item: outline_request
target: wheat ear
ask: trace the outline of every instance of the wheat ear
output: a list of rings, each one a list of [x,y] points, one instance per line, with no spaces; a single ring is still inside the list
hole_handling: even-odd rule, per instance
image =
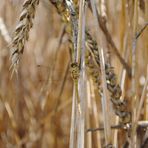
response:
[[[17,69],[19,64],[20,59],[20,55],[23,53],[24,49],[25,42],[28,40],[29,36],[29,32],[33,25],[33,20],[35,16],[36,7],[39,3],[39,0],[26,0],[23,5],[23,8],[19,18],[19,22],[15,29],[14,33],[13,34],[12,42],[10,46],[11,55],[11,59],[12,63],[11,67],[13,67],[13,71],[14,69],[17,73]]]
[[[105,66],[106,79],[107,83],[107,88],[109,91],[111,96],[111,100],[113,104],[113,107],[115,111],[116,115],[118,115],[120,118],[122,123],[127,123],[131,121],[131,116],[130,112],[126,111],[126,101],[122,100],[120,100],[121,94],[122,93],[121,90],[120,86],[117,83],[117,79],[113,69],[110,64],[106,63]],[[97,44],[96,42],[89,33],[87,30],[86,34],[87,38],[87,47],[90,53],[86,58],[87,63],[87,67],[90,69],[89,72],[93,78],[93,79],[97,86],[99,90],[99,93],[102,93],[100,89],[100,85],[99,70],[98,72],[97,68],[100,67],[100,62],[98,50]],[[90,56],[94,57],[93,58],[93,60],[90,59]]]

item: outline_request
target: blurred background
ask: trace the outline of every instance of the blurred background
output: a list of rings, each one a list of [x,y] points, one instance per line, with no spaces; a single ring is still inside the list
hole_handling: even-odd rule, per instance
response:
[[[11,41],[11,37],[16,26],[22,9],[23,0],[0,0],[0,11],[0,147],[3,148],[50,148],[67,148],[69,143],[71,112],[72,89],[73,85],[69,69],[70,58],[69,49],[68,34],[63,35],[60,46],[59,45],[61,35],[64,29],[64,24],[60,16],[54,6],[47,0],[41,0],[36,12],[33,27],[30,32],[29,41],[26,43],[23,55],[22,54],[18,74],[18,78],[15,74],[11,79],[11,74],[10,65],[11,67],[10,52],[8,46]],[[107,27],[116,46],[124,59],[126,59],[131,67],[131,55],[133,39],[133,8],[134,10],[133,0],[123,0],[121,1],[115,0],[103,2],[102,14],[107,19]],[[145,82],[146,74],[146,69],[148,62],[148,26],[137,40],[136,55],[136,78],[137,99],[141,96],[142,89]],[[94,128],[102,124],[101,107],[99,97],[95,91],[96,95],[95,101],[89,107],[89,120],[87,126],[89,128],[93,127]],[[138,4],[137,33],[148,21],[148,4],[147,0],[139,0]],[[123,67],[108,43],[105,39],[104,44],[109,50],[111,61],[119,80]],[[87,26],[92,33],[94,33],[94,25],[91,12],[88,9],[87,14]],[[125,96],[130,101],[131,81],[128,77],[125,86]],[[97,133],[91,134],[92,140],[91,147],[95,148],[99,147]],[[148,119],[148,114],[146,111],[141,118],[144,119]],[[100,123],[96,121],[99,117]],[[144,108],[148,107],[148,103],[144,107]],[[113,123],[115,117],[113,113]],[[95,106],[96,106],[96,110],[94,111]]]

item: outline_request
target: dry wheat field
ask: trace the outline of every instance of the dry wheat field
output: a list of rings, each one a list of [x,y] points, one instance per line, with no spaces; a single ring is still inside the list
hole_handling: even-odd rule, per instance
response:
[[[0,0],[0,148],[148,148],[148,0],[63,0]]]

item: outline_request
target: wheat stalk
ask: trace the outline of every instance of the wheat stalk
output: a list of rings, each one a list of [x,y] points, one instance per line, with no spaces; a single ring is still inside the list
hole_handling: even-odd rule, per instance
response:
[[[78,148],[84,148],[85,146],[85,121],[86,103],[86,93],[87,95],[86,87],[86,78],[85,61],[85,55],[86,51],[85,46],[85,14],[85,0],[81,0],[79,6],[79,15],[78,28],[78,32],[77,49],[78,47],[77,52],[79,53],[77,53],[81,62],[80,63],[80,77],[78,85],[79,92],[80,98],[80,107],[81,109],[80,120],[78,124],[80,125],[79,127],[79,131],[80,131],[78,135]]]
[[[132,113],[133,117],[132,115],[132,126],[133,126],[131,134],[131,142],[130,144],[132,145],[129,145],[134,147],[132,148],[136,148],[136,137],[137,139],[136,132],[136,127],[134,123],[135,123],[136,117],[136,108],[134,108],[135,105],[137,100],[136,97],[137,99],[136,95],[137,97],[136,90],[137,89],[136,82],[136,70],[137,66],[136,61],[136,45],[137,43],[135,39],[136,34],[137,30],[138,16],[138,0],[135,0],[134,3],[134,7],[133,22],[133,35],[132,50],[132,81],[131,85],[132,93],[132,109],[133,107]]]
[[[6,42],[9,43],[11,42],[11,38],[8,31],[6,26],[4,22],[2,17],[0,17],[0,31]]]
[[[17,69],[19,64],[21,54],[23,54],[25,43],[29,38],[29,32],[33,25],[33,20],[35,16],[35,14],[36,8],[39,3],[39,0],[26,0],[23,5],[23,8],[19,18],[19,22],[15,29],[14,33],[13,34],[12,42],[10,46],[11,52],[11,59],[12,63],[11,67],[13,67],[13,71],[14,69],[17,73]]]
[[[105,130],[104,129],[105,139],[105,143],[106,147],[112,147],[111,144],[112,146],[111,136],[110,119],[110,108],[107,108],[110,106],[109,99],[108,100],[109,95],[107,90],[107,86],[105,70],[105,63],[104,52],[103,47],[104,47],[102,43],[103,43],[102,37],[101,39],[99,36],[96,36],[97,40],[97,46],[99,47],[99,43],[101,48],[97,48],[99,49],[98,50],[100,61],[100,65],[101,77],[102,87],[103,91],[101,99],[103,114],[104,122],[103,122]],[[98,23],[97,19],[96,2],[95,0],[90,0],[91,5],[94,18],[95,28],[96,34],[94,35],[98,34],[102,35],[101,29],[100,31],[97,27]]]
[[[78,29],[78,25],[76,13],[73,2],[72,0],[66,0],[66,5],[68,9],[71,22],[71,26],[73,35],[72,41],[73,41],[72,61],[71,66],[71,74],[73,81],[73,93],[72,108],[71,123],[70,134],[70,138],[69,147],[71,148],[75,148],[77,143],[77,147],[79,147],[79,136],[81,133],[81,125],[76,124],[79,123],[80,123],[80,116],[81,112],[80,103],[79,92],[78,88],[79,84],[78,84],[80,73],[79,67],[80,65],[80,57],[79,53],[81,53],[77,50],[79,50],[77,47]],[[83,120],[82,122],[84,123]],[[83,142],[82,144],[84,145]]]

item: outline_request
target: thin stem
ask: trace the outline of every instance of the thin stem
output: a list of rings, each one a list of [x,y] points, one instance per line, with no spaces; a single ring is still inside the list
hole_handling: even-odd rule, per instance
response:
[[[136,148],[136,127],[134,123],[135,123],[136,115],[136,110],[134,106],[135,106],[136,100],[136,72],[135,74],[136,68],[136,46],[137,42],[135,38],[137,29],[138,9],[138,0],[135,0],[134,3],[134,12],[133,27],[133,36],[132,51],[132,87],[131,85],[132,89],[132,110],[133,108],[132,113],[132,125],[133,125],[131,138],[132,142],[131,140],[131,146],[134,146],[132,147]]]
[[[104,130],[104,127],[99,127],[101,128],[93,128],[87,129],[87,132],[93,132],[100,131]],[[116,130],[120,129],[124,129],[127,128],[123,125],[114,125],[110,127],[112,128],[110,129],[118,129]]]
[[[88,80],[90,81],[89,84],[90,82],[90,87],[91,91],[90,89],[91,95],[90,97],[92,98],[90,98],[92,103],[91,102],[92,106],[91,106],[93,117],[94,115],[94,125],[95,127],[99,127],[99,113],[97,109],[97,104],[95,96],[95,91],[94,84],[92,80],[93,79]],[[96,134],[96,141],[98,148],[101,148],[101,137],[99,132],[97,133]]]
[[[104,54],[102,46],[103,48],[103,46],[101,38],[98,38],[98,35],[97,37],[97,41],[100,41],[101,48],[97,48],[99,49],[100,62],[101,70],[101,75],[103,90],[103,95],[101,101],[102,99],[103,118],[104,116],[104,125],[105,131],[104,129],[105,135],[105,142],[106,146],[110,144],[111,144],[111,134],[110,123],[109,108],[110,105],[108,97],[109,96],[107,91],[106,76],[105,71],[105,67]],[[97,26],[99,25],[98,22],[97,18],[97,13],[96,9],[95,2],[94,0],[91,0],[91,5],[94,17],[95,17],[95,23],[96,25],[95,27],[96,31],[97,34],[101,34],[101,33],[100,29],[99,31]]]
[[[88,80],[87,83],[87,103],[86,116],[87,116],[86,119],[86,129],[90,128],[91,124],[91,121],[93,121],[89,119],[91,119],[91,115],[93,107],[92,101],[90,100],[94,99],[94,90],[92,93],[91,88],[92,87],[93,87],[90,82],[90,80]],[[88,148],[92,148],[92,133],[90,133],[86,135],[87,146]]]
[[[41,89],[40,96],[40,97],[42,101],[43,102],[46,100],[42,98],[43,94],[45,94],[46,93],[49,86],[51,86],[53,81],[52,82],[53,78],[53,75],[55,70],[55,66],[57,61],[57,57],[60,47],[62,43],[63,38],[65,33],[65,25],[63,25],[60,32],[58,39],[58,43],[55,49],[54,59],[52,64],[51,66],[51,62],[49,66],[46,67],[50,70],[48,70],[47,78],[44,84]],[[42,102],[43,105],[42,106],[41,104],[42,108],[44,108],[44,102],[43,104]],[[38,65],[39,68],[41,65]]]
[[[113,125],[112,124],[111,129],[114,130],[118,129],[116,130],[121,129],[127,130],[126,129],[130,127],[126,127],[128,126],[121,124],[117,124],[119,125]],[[147,128],[148,126],[148,121],[138,121],[137,123],[137,127],[143,128]],[[87,129],[86,133],[87,131],[87,133],[91,132],[95,132],[104,130],[104,127],[101,127],[97,128],[91,128]]]
[[[148,25],[148,22],[147,22],[136,35],[135,39],[136,38],[137,40],[144,31]]]
[[[137,111],[136,121],[137,123],[140,117],[140,115],[144,101],[146,92],[147,91],[148,83],[148,64],[147,66],[147,74],[146,79],[142,93],[139,104]]]
[[[60,100],[63,93],[64,88],[66,81],[69,69],[69,62],[68,62],[64,76],[61,86],[59,94],[57,98],[56,99],[55,108],[55,112],[57,112],[59,104],[60,104]]]
[[[85,136],[84,138],[85,130],[85,117],[86,99],[85,101],[86,95],[86,83],[85,66],[85,0],[81,0],[79,6],[79,17],[78,28],[78,32],[77,49],[77,60],[78,64],[80,63],[80,59],[81,59],[81,63],[80,68],[81,69],[80,74],[78,86],[78,90],[80,97],[80,110],[81,108],[80,117],[78,123],[79,124],[78,133],[78,148],[84,148],[84,142]]]
[[[75,84],[73,90],[72,107],[72,110],[71,121],[70,136],[69,148],[75,148],[76,136],[76,122],[77,116],[76,115],[76,111],[77,101],[76,103],[77,99],[76,101],[77,94],[75,86],[76,88]]]

